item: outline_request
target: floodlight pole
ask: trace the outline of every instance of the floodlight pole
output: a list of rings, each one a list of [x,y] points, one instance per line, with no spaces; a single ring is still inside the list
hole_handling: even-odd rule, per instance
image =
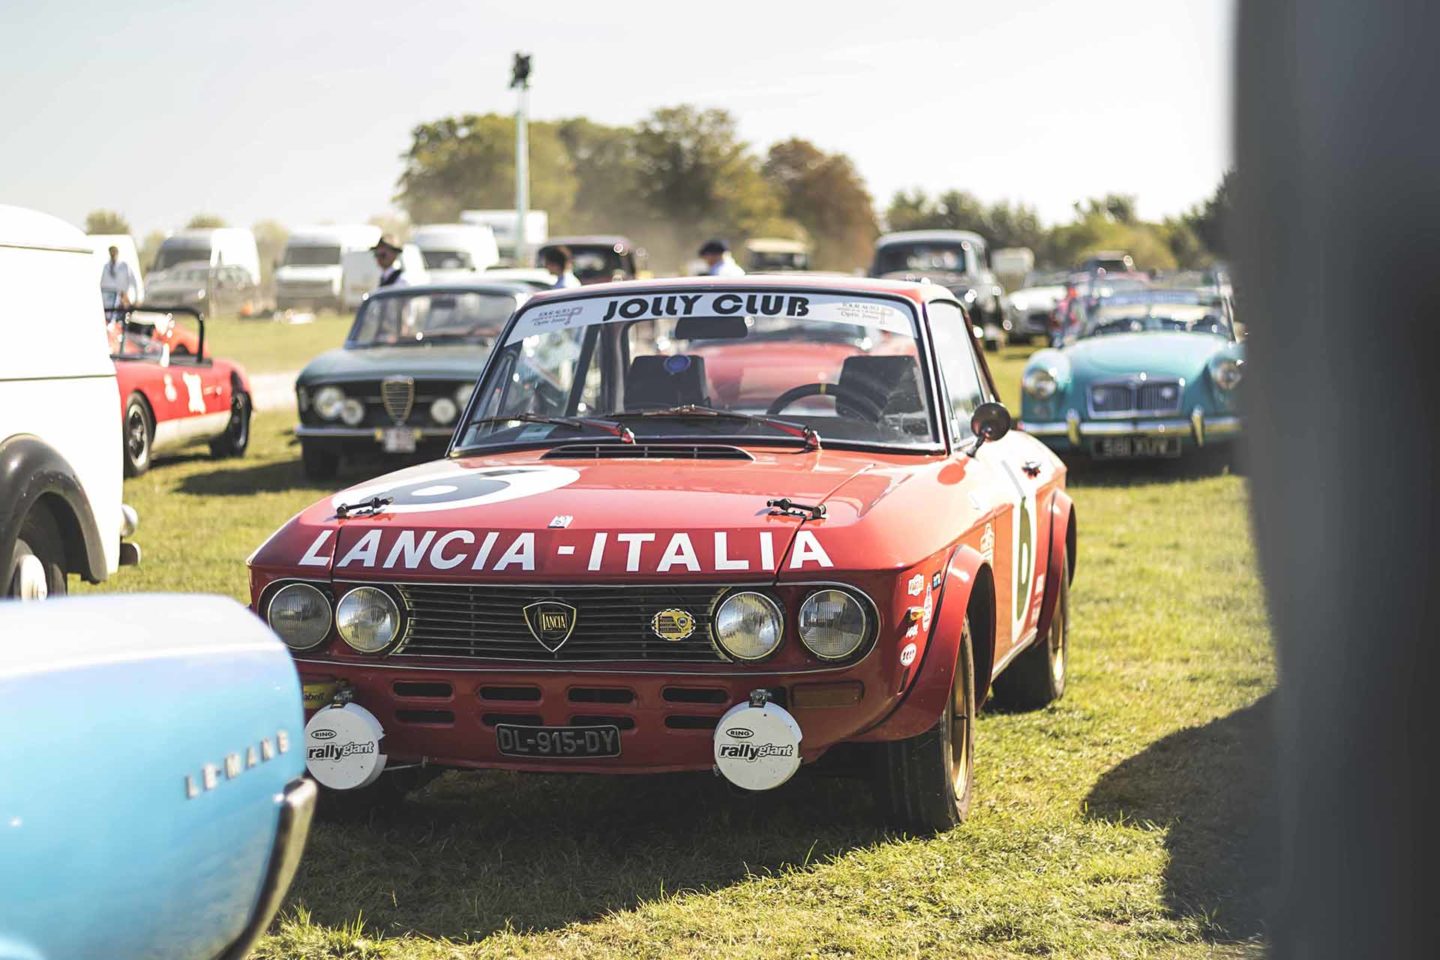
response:
[[[516,228],[514,250],[514,257],[517,266],[528,266],[526,222],[528,218],[528,99],[530,64],[530,55],[517,53],[515,56],[511,87],[517,91],[516,132],[516,157],[515,161],[516,181]]]

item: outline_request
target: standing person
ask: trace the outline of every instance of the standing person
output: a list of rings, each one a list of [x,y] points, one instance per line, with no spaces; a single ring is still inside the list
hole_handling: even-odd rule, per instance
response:
[[[381,272],[377,289],[409,286],[408,282],[403,276],[403,268],[398,259],[402,249],[392,234],[384,234],[371,250]]]
[[[705,262],[707,267],[705,276],[727,277],[744,276],[746,272],[734,259],[726,242],[720,239],[712,239],[704,244],[699,251],[699,256]]]
[[[580,282],[573,272],[573,257],[568,247],[562,245],[545,248],[542,258],[545,269],[556,279],[551,289],[564,289],[582,286]]]
[[[119,249],[113,245],[108,248],[109,259],[102,269],[100,284],[104,306],[107,311],[131,305],[137,290],[136,280],[128,264],[118,259]]]

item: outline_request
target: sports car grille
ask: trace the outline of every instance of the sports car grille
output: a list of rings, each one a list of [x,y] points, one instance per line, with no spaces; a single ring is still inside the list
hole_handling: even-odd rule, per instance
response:
[[[410,414],[414,401],[415,387],[413,378],[405,376],[387,377],[381,384],[381,395],[386,412],[397,423],[403,423]]]
[[[1154,381],[1149,380],[1138,382],[1118,382],[1095,384],[1090,387],[1089,396],[1091,412],[1096,415],[1161,414],[1174,413],[1179,410],[1183,391],[1180,382],[1175,380]]]
[[[723,661],[710,642],[711,610],[727,587],[693,585],[536,587],[461,585],[402,585],[397,587],[409,611],[409,633],[398,654],[541,662],[652,661],[671,663]],[[540,643],[527,626],[523,607],[548,599],[574,607],[574,625],[570,636],[553,652]],[[679,608],[694,617],[694,633],[682,640],[665,640],[652,631],[652,622],[658,611]]]

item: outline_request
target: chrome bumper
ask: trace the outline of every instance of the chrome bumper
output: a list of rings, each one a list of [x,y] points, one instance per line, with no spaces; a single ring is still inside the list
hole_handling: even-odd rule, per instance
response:
[[[375,427],[323,427],[301,425],[295,427],[295,437],[302,439],[367,439],[383,443],[384,430],[393,428]],[[403,428],[409,430],[417,441],[433,439],[448,439],[455,433],[452,427],[417,427]]]
[[[1019,429],[1036,437],[1068,437],[1072,448],[1079,448],[1086,439],[1109,437],[1146,437],[1189,436],[1197,446],[1203,446],[1212,439],[1233,437],[1241,432],[1242,422],[1238,416],[1206,416],[1201,408],[1195,407],[1188,418],[1097,420],[1083,421],[1075,409],[1068,410],[1064,422],[1040,422],[1020,421]]]
[[[244,960],[264,933],[280,907],[298,868],[313,818],[318,791],[314,781],[304,778],[291,782],[280,799],[280,809],[275,840],[264,880],[250,921],[237,939],[217,960]]]

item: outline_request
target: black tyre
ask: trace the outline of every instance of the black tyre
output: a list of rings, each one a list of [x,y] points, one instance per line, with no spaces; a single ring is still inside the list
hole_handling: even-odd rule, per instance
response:
[[[250,424],[252,412],[252,405],[250,395],[235,384],[232,390],[231,415],[224,433],[209,443],[211,455],[218,458],[241,457],[246,451],[250,437]]]
[[[42,509],[32,510],[23,521],[10,566],[3,580],[4,596],[24,600],[42,600],[48,597],[64,596],[68,591],[63,539],[52,518]]]
[[[147,403],[139,394],[132,394],[127,401],[123,423],[124,437],[124,471],[127,478],[143,475],[151,465],[154,430],[154,420]]]
[[[306,477],[313,481],[331,481],[338,473],[340,458],[338,452],[315,443],[302,442],[302,462]]]
[[[1047,635],[1039,638],[1013,661],[994,682],[995,703],[1002,708],[1020,710],[1040,709],[1061,698],[1065,692],[1068,670],[1068,618],[1069,590],[1068,557],[1062,549],[1060,569],[1051,573],[1059,582],[1055,611]]]
[[[896,827],[922,833],[942,832],[960,824],[969,813],[973,792],[974,724],[977,713],[969,617],[965,621],[950,698],[937,724],[925,733],[905,740],[883,744],[879,752],[878,788],[889,818]]]
[[[442,771],[429,767],[408,767],[382,773],[378,780],[370,786],[354,790],[334,790],[320,786],[318,811],[323,818],[340,821],[364,819],[372,815],[384,815],[395,812],[410,794],[422,788],[440,775]]]

